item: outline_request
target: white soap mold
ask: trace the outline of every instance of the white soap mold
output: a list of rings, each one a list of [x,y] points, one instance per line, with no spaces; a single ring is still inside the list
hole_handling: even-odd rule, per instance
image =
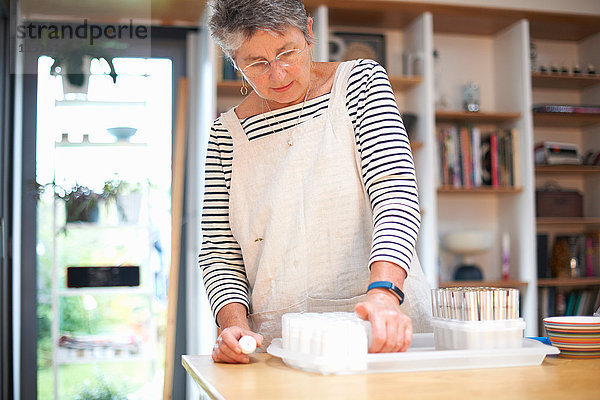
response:
[[[522,346],[525,323],[523,318],[513,319],[478,321],[468,321],[448,319],[434,317],[432,320],[435,340],[435,348],[439,350],[491,349],[500,348],[517,348]]]
[[[370,329],[370,323],[359,318],[355,313],[345,312],[331,312],[329,313],[292,313],[284,314],[282,318],[282,348],[287,352],[298,355],[300,359],[313,360],[309,364],[318,365],[317,370],[326,372],[339,370],[360,371],[366,369],[366,359],[369,345]]]

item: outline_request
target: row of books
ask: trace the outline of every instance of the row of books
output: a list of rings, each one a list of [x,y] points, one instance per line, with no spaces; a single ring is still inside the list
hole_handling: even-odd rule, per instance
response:
[[[437,132],[440,167],[440,186],[460,188],[494,187],[492,188],[518,186],[518,138],[516,129],[499,129],[483,133],[478,126],[439,126]]]
[[[552,316],[573,316],[582,315],[591,316],[600,306],[600,288],[589,288],[573,290],[565,290],[564,288],[548,287],[539,288],[538,294],[539,296],[538,303],[540,322],[540,329],[543,329],[543,319]]]
[[[556,236],[552,244],[552,248],[549,247],[550,238],[548,234],[542,233],[537,233],[537,247],[538,279],[565,277],[569,278],[584,277],[600,277],[600,231],[592,232],[577,234],[565,234]]]

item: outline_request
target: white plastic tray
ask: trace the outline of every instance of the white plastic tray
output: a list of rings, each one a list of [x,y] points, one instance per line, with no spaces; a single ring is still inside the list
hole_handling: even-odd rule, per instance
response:
[[[532,339],[523,339],[522,347],[516,348],[489,349],[453,350],[435,350],[433,332],[423,334],[414,334],[411,346],[407,352],[401,353],[367,354],[367,369],[363,371],[354,371],[335,368],[335,362],[325,359],[296,352],[292,352],[282,349],[282,339],[274,339],[267,349],[268,353],[282,359],[286,365],[307,371],[328,374],[383,373],[440,370],[527,366],[540,365],[547,354],[559,354],[559,349],[541,343]]]

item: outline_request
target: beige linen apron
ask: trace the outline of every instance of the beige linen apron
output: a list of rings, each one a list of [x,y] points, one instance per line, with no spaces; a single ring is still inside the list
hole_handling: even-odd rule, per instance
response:
[[[346,85],[354,62],[345,62],[337,69],[327,110],[321,115],[289,129],[249,142],[233,109],[221,116],[223,123],[233,137],[233,160],[229,207],[232,233],[241,247],[246,272],[250,287],[250,328],[266,337],[263,350],[273,338],[281,336],[281,316],[288,312],[313,312],[354,311],[355,304],[363,300],[369,280],[368,262],[371,249],[373,225],[371,204],[362,180],[361,161],[355,142],[354,130],[346,108]],[[428,330],[430,316],[429,291],[416,256],[403,289],[407,299],[402,308],[412,317],[415,331]],[[293,146],[288,145],[289,137],[293,138]]]

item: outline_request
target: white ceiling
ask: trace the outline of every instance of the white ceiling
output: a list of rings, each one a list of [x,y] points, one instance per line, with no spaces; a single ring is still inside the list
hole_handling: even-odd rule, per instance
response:
[[[129,22],[130,19],[138,23],[150,24],[164,26],[196,26],[204,11],[206,0],[19,0],[22,18],[26,20],[42,20],[72,22],[78,22],[86,19],[90,22],[101,23],[118,23]]]

